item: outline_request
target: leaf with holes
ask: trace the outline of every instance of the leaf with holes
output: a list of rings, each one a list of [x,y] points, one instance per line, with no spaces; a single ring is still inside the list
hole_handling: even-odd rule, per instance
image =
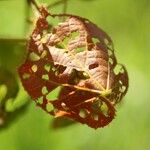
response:
[[[127,72],[124,66],[120,64],[118,66],[114,53],[113,44],[109,36],[94,24],[88,20],[78,16],[62,14],[58,15],[51,15],[45,8],[41,8],[41,15],[38,19],[34,30],[28,43],[28,53],[24,64],[20,65],[19,72],[24,88],[40,107],[48,113],[57,117],[67,117],[94,128],[104,127],[111,122],[115,115],[115,104],[119,102],[126,93],[128,88],[128,77]],[[49,18],[65,18],[65,21],[59,23],[49,30],[49,24],[47,20]],[[57,90],[59,94],[58,98],[52,98],[50,93]]]

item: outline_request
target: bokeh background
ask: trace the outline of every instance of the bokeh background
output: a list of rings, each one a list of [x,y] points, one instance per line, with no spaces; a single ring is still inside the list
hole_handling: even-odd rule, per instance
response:
[[[5,102],[6,116],[0,116],[0,150],[64,150],[116,150],[141,150],[150,148],[150,68],[150,0],[69,0],[67,12],[85,17],[95,23],[107,32],[113,40],[115,47],[115,52],[119,62],[125,64],[129,74],[129,90],[123,101],[117,108],[117,116],[107,127],[95,130],[80,124],[71,125],[65,128],[55,129],[51,128],[52,117],[45,113],[32,102],[19,83],[17,72],[17,68],[25,56],[25,45],[22,41],[18,43],[15,39],[24,39],[29,34],[28,25],[26,20],[29,13],[29,9],[26,0],[0,0],[0,75],[1,73],[0,79],[4,79],[1,76],[5,76],[5,81],[10,81],[12,85],[8,92],[8,98]],[[0,94],[0,103],[6,91],[0,80],[1,95]],[[60,13],[62,9],[62,6],[58,6],[50,11]],[[53,0],[38,0],[41,2],[53,3]],[[16,94],[10,94],[13,89],[16,89]],[[6,127],[1,125],[6,121]],[[18,85],[18,87],[13,87],[14,83]],[[10,80],[11,76],[15,79]]]

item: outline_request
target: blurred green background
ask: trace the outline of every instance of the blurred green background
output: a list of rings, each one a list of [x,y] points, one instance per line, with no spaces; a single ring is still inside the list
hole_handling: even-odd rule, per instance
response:
[[[130,82],[129,90],[122,103],[118,106],[116,119],[113,120],[107,127],[95,130],[90,128],[85,125],[77,124],[61,129],[52,129],[50,123],[52,121],[52,117],[47,114],[40,109],[31,101],[23,114],[19,110],[16,115],[21,115],[16,119],[11,121],[11,125],[4,129],[0,129],[0,150],[49,150],[118,150],[141,150],[150,148],[150,91],[149,93],[150,85],[150,35],[150,0],[90,0],[70,0],[69,3],[67,12],[85,17],[95,23],[103,29],[110,35],[114,42],[117,60],[124,64],[127,68],[129,75],[129,84]],[[18,84],[17,68],[25,56],[25,46],[22,42],[18,43],[14,41],[1,40],[5,38],[25,38],[28,31],[27,29],[28,25],[26,21],[27,15],[29,10],[25,0],[0,0],[0,67],[4,68],[14,75]],[[11,111],[8,103],[8,111],[12,112],[19,107],[24,110],[23,105],[28,102],[29,98],[19,84],[19,94],[17,97],[17,103]],[[52,9],[52,12],[60,13],[62,9],[62,5]],[[46,2],[51,3],[55,0],[41,0],[41,2]],[[0,73],[3,73],[1,68]]]

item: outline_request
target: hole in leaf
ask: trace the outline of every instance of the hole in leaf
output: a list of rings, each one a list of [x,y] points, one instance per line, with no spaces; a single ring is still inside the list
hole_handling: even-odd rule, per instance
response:
[[[89,79],[90,77],[88,73],[84,71],[78,71],[77,74],[80,79]]]
[[[104,42],[107,46],[108,49],[113,50],[113,43],[106,38],[105,37]]]
[[[56,48],[63,49],[63,45],[59,43],[60,44],[55,45]]]
[[[90,23],[89,20],[85,20],[84,22],[88,24]]]
[[[47,56],[47,52],[48,51],[44,50],[41,55],[41,58],[43,58]]]
[[[108,107],[103,101],[103,103],[100,108],[102,113],[106,116],[108,116]]]
[[[51,103],[47,103],[46,106],[46,110],[49,112],[51,112],[54,108],[52,104]]]
[[[99,118],[98,114],[93,114],[93,116],[94,120],[98,121],[99,119]]]
[[[55,76],[58,76],[59,75],[59,71],[57,69],[55,72]]]
[[[47,32],[45,29],[43,32],[43,35],[41,39],[40,40],[41,43],[46,43],[48,39]]]
[[[111,50],[108,50],[108,54],[110,57],[113,53]]]
[[[98,67],[100,65],[98,63],[94,63],[94,64],[89,65],[89,69],[93,69]]]
[[[49,72],[51,67],[50,64],[46,64],[45,63],[44,68],[47,72]]]
[[[82,118],[86,118],[88,114],[86,109],[81,109],[79,113],[79,116]]]
[[[58,94],[60,91],[62,87],[60,86],[59,86],[46,95],[46,99],[50,101],[50,100],[54,100],[57,99],[58,95]]]
[[[32,54],[31,52],[29,57],[31,61],[36,61],[40,60],[40,58],[36,53],[32,52]]]
[[[42,89],[42,94],[45,95],[48,93],[47,87],[45,85]]]
[[[79,53],[84,51],[85,50],[84,47],[79,47],[81,48],[77,48],[75,49],[75,53]]]
[[[121,65],[120,73],[124,74],[123,73],[125,72],[125,70],[121,64],[120,67]]]
[[[37,72],[37,65],[33,65],[31,68],[33,72]]]
[[[43,104],[43,96],[37,99],[37,103],[42,104]]]
[[[98,43],[100,43],[99,39],[93,37],[92,40],[95,45]]]
[[[87,72],[83,72],[83,76],[87,79],[91,78],[90,77],[88,73]]]
[[[70,40],[70,37],[65,37],[62,43],[62,46],[65,50]]]
[[[57,70],[55,69],[57,68],[53,67],[51,69],[53,72]]]
[[[124,92],[126,90],[126,86],[121,86],[119,89],[120,92]]]
[[[113,64],[113,59],[111,58],[109,58],[109,63],[112,64]]]
[[[24,79],[29,79],[30,78],[30,74],[26,73],[24,73],[22,77]]]
[[[71,39],[75,39],[75,37],[79,37],[80,33],[78,32],[72,32],[71,35]]]
[[[48,74],[44,74],[46,75],[42,75],[42,79],[45,80],[49,80],[49,78]]]
[[[58,68],[59,70],[60,65],[55,65],[53,66],[52,66],[51,70],[54,72],[58,72],[59,75]]]
[[[119,83],[122,85],[123,84],[121,80],[119,80]]]
[[[121,65],[116,65],[114,69],[114,72],[117,76],[121,71],[121,73],[125,71],[123,70]]]

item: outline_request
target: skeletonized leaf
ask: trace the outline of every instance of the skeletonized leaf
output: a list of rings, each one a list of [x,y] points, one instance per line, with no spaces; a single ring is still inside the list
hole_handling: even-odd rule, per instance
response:
[[[36,101],[37,105],[39,106],[47,112],[56,117],[68,117],[93,128],[103,127],[111,122],[114,117],[115,113],[114,105],[121,100],[127,91],[128,85],[128,77],[126,69],[121,64],[119,70],[115,56],[112,42],[109,36],[94,24],[88,20],[77,16],[59,14],[61,15],[50,15],[43,7],[41,10],[41,15],[38,19],[34,30],[28,43],[28,54],[24,64],[21,65],[19,69],[19,73],[24,87],[32,98]],[[46,20],[48,16],[58,18],[65,17],[65,21],[59,23],[50,30],[48,28],[49,24],[47,20]],[[58,98],[51,99],[49,94],[57,88],[60,90]]]

